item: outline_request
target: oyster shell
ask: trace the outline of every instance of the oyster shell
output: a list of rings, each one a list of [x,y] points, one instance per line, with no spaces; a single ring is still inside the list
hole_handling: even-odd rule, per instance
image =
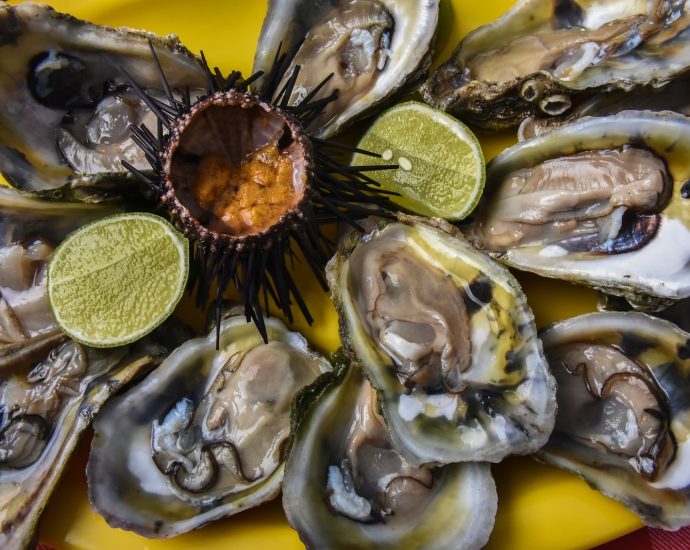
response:
[[[331,368],[327,361],[308,349],[306,341],[300,335],[290,332],[277,320],[267,319],[268,344],[264,344],[259,332],[241,316],[223,320],[219,328],[219,350],[216,349],[216,333],[187,342],[179,348],[151,375],[140,384],[108,406],[95,422],[95,435],[87,468],[90,499],[94,508],[111,526],[131,530],[148,537],[169,537],[198,527],[212,520],[239,512],[273,498],[278,494],[283,476],[285,447],[290,431],[289,420],[292,399],[297,391]],[[126,442],[120,436],[128,433]]]
[[[627,92],[618,90],[607,93],[601,93],[580,104],[565,117],[538,118],[532,117],[525,119],[520,125],[518,131],[518,139],[522,141],[546,133],[552,129],[562,125],[587,116],[605,116],[617,114],[627,110],[669,111],[690,116],[690,74],[684,74],[661,88],[657,88],[650,86],[638,88]]]
[[[488,464],[468,463],[447,465],[440,468],[416,467],[409,464],[394,447],[384,421],[377,409],[376,393],[356,366],[343,365],[332,375],[328,375],[303,392],[298,406],[309,410],[297,424],[287,463],[283,492],[283,505],[289,521],[309,549],[349,548],[354,549],[376,548],[477,549],[485,545],[493,526],[497,503],[496,491]]]
[[[432,43],[438,19],[439,0],[338,0],[327,2],[316,0],[270,0],[257,48],[253,70],[269,72],[279,50],[292,56],[284,81],[278,88],[287,82],[296,67],[301,68],[294,84],[290,104],[302,99],[320,88],[320,95],[325,97],[337,90],[338,98],[326,106],[323,113],[313,123],[310,129],[323,138],[338,132],[343,125],[393,94],[406,84],[423,76],[430,64]],[[319,84],[332,74],[330,79],[321,89]]]
[[[509,272],[475,249],[445,223],[402,217],[403,222],[383,224],[368,235],[343,247],[327,266],[328,281],[339,313],[342,341],[363,366],[374,387],[379,391],[382,409],[396,446],[410,464],[439,464],[461,461],[498,461],[510,454],[528,454],[542,446],[552,429],[555,411],[555,388],[537,339],[533,315],[519,286]]]
[[[672,530],[690,523],[690,335],[669,322],[636,312],[618,313],[609,312],[588,314],[554,324],[541,334],[550,366],[558,382],[558,412],[555,429],[547,445],[536,454],[539,459],[574,472],[603,493],[622,502],[649,525]]]
[[[522,142],[499,155],[488,165],[485,197],[467,234],[475,244],[509,266],[586,285],[626,299],[636,308],[654,309],[690,295],[690,219],[683,188],[690,175],[686,160],[690,150],[690,119],[675,114],[631,111],[608,117],[591,117],[561,127],[545,135]]]
[[[102,350],[85,347],[58,333],[39,336],[11,349],[5,349],[0,357],[0,503],[0,546],[4,548],[21,548],[29,545],[39,517],[81,435],[107,399],[140,373],[158,363],[161,357],[188,335],[188,331],[175,329],[169,324],[132,346]]]
[[[684,0],[661,1],[599,0],[521,0],[498,20],[471,33],[460,43],[450,60],[433,73],[422,89],[425,101],[456,114],[473,123],[486,128],[499,128],[515,125],[528,116],[561,115],[570,109],[573,97],[585,91],[608,89],[629,90],[639,86],[662,86],[686,70],[690,62],[690,43],[687,32],[690,16]]]
[[[3,99],[3,108],[0,114],[0,170],[9,183],[22,190],[85,200],[98,200],[113,194],[119,196],[133,179],[121,164],[124,159],[143,171],[149,167],[143,153],[130,138],[129,125],[146,123],[155,129],[149,109],[129,91],[123,71],[127,72],[143,88],[160,89],[162,84],[151,54],[149,43],[155,49],[170,85],[176,90],[204,88],[206,77],[200,63],[172,36],[161,38],[146,32],[97,26],[54,11],[46,5],[27,2],[12,6],[0,1],[0,95]]]

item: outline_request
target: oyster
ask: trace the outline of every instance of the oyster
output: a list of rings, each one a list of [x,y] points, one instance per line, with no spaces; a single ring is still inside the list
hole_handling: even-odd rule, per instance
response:
[[[424,74],[430,65],[432,43],[439,15],[439,0],[336,0],[329,2],[317,0],[270,0],[257,48],[253,70],[269,72],[278,52],[287,52],[292,59],[279,90],[291,79],[294,69],[300,67],[299,73],[292,83],[291,105],[320,90],[323,97],[337,91],[337,99],[326,105],[322,114],[314,121],[309,129],[323,138],[336,133],[342,126]],[[328,78],[328,82],[321,87],[321,83]]]
[[[440,468],[416,467],[409,464],[394,447],[383,419],[378,411],[376,393],[357,367],[343,365],[332,375],[325,377],[304,392],[297,404],[308,411],[297,425],[287,463],[283,492],[283,505],[289,521],[309,549],[349,548],[354,549],[376,548],[477,549],[485,545],[493,526],[497,503],[496,491],[488,464],[468,463],[447,465]]]
[[[39,336],[2,353],[0,383],[0,546],[4,548],[22,548],[29,544],[38,519],[68,459],[83,433],[106,400],[137,375],[158,363],[161,357],[188,335],[187,330],[179,330],[169,324],[132,346],[102,350],[85,347],[58,333]]]
[[[327,361],[308,349],[306,341],[298,334],[290,332],[277,319],[266,320],[268,344],[264,344],[258,330],[243,317],[229,317],[219,327],[219,350],[216,349],[216,333],[187,342],[177,350],[147,379],[107,407],[95,422],[95,435],[87,468],[90,501],[111,526],[132,530],[147,537],[169,537],[198,527],[214,519],[233,514],[271,499],[278,494],[283,476],[285,447],[289,435],[291,402],[296,392],[331,367]],[[129,436],[124,442],[121,433]]]
[[[403,222],[386,224],[344,246],[331,261],[326,272],[339,315],[342,340],[364,368],[374,387],[380,392],[381,406],[396,446],[411,465],[472,461],[498,462],[507,455],[532,453],[546,441],[553,426],[555,410],[555,387],[537,339],[533,315],[517,282],[506,270],[475,249],[446,224],[402,216]]]
[[[7,347],[13,344],[19,344],[18,348],[23,348],[27,339],[50,333],[57,333],[57,328],[47,299],[46,284],[47,262],[54,248],[69,232],[86,223],[115,212],[113,208],[103,206],[42,201],[21,195],[10,188],[0,187],[0,354],[7,352]]]
[[[672,530],[690,523],[690,335],[671,323],[640,313],[622,313],[593,313],[557,323],[545,330],[541,336],[550,365],[558,383],[558,413],[553,434],[546,446],[536,455],[539,459],[574,472],[603,493],[620,501],[641,517],[649,525]]]
[[[585,91],[608,89],[629,90],[639,86],[661,87],[686,70],[690,64],[689,13],[684,0],[661,1],[597,0],[521,0],[498,20],[471,33],[461,42],[450,60],[433,73],[422,89],[425,101],[456,114],[473,123],[486,128],[499,128],[515,125],[528,116],[561,115],[570,109],[573,97]]]
[[[152,61],[150,47],[154,47],[171,87],[181,93],[187,88],[198,89],[205,87],[206,77],[200,63],[172,36],[161,38],[146,32],[97,26],[54,11],[45,5],[26,2],[13,6],[0,1],[0,95],[3,99],[3,108],[0,114],[0,170],[9,183],[21,190],[48,193],[52,196],[59,190],[64,198],[90,200],[122,194],[126,182],[135,181],[120,163],[124,160],[143,170],[149,166],[143,153],[130,138],[129,125],[147,124],[155,129],[155,119],[144,103],[131,92],[124,74],[124,70],[142,87],[155,90],[162,87],[156,66]]]
[[[558,128],[545,135],[522,142],[499,155],[488,167],[485,197],[467,234],[477,245],[508,265],[543,275],[586,285],[626,299],[636,308],[655,309],[690,295],[690,219],[683,188],[690,175],[686,160],[690,151],[690,119],[675,114],[631,111],[608,117],[592,117]]]

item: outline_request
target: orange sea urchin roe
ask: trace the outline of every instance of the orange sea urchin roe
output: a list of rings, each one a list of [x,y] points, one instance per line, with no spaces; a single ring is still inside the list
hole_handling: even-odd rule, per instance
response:
[[[299,198],[295,190],[293,162],[288,153],[280,151],[275,143],[270,143],[250,154],[238,165],[223,155],[210,154],[203,157],[197,171],[193,187],[193,194],[201,207],[210,211],[228,228],[228,233],[235,235],[246,235],[261,232],[277,222],[284,213],[297,203]]]

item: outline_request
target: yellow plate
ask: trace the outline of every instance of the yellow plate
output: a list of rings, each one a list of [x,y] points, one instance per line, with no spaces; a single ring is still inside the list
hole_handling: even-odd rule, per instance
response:
[[[495,528],[489,543],[489,549],[571,550],[588,548],[618,537],[639,527],[639,520],[620,505],[602,496],[576,477],[536,463],[529,458],[509,459],[494,468],[498,486],[499,510]],[[215,523],[195,532],[165,541],[151,541],[125,531],[111,529],[90,508],[86,494],[84,467],[88,450],[85,444],[74,458],[45,511],[40,530],[40,540],[61,549],[121,549],[232,548],[236,550],[297,550],[304,547],[288,525],[278,501]],[[193,52],[203,49],[210,63],[226,71],[238,69],[249,75],[255,47],[266,6],[265,0],[206,0],[199,2],[176,0],[56,0],[51,4],[57,9],[100,24],[142,28],[161,34],[175,33]],[[595,297],[592,292],[563,283],[521,275],[520,277],[540,326],[595,309]],[[443,0],[435,60],[437,64],[448,57],[461,37],[471,30],[496,18],[510,6],[511,0],[476,1],[466,0]],[[318,321],[312,329],[299,321],[295,327],[304,332],[314,345],[329,352],[338,346],[335,314],[326,295],[313,284],[306,291],[308,303]],[[515,140],[513,131],[498,135],[480,136],[486,158],[490,159]]]

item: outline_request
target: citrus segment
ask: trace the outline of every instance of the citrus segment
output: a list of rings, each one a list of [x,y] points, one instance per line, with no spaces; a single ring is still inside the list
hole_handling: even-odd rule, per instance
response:
[[[463,124],[446,113],[417,102],[407,102],[391,108],[378,117],[359,143],[358,148],[380,154],[382,158],[376,158],[360,153],[355,153],[352,164],[356,166],[398,164],[398,169],[373,172],[367,174],[381,184],[383,188],[401,194],[391,199],[404,208],[419,214],[454,220],[463,219],[474,209],[482,193],[485,176],[485,162],[480,145],[473,133]]]
[[[95,347],[109,347],[121,345],[137,340],[154,329],[170,315],[182,295],[188,275],[188,245],[186,239],[162,218],[151,214],[127,213],[108,217],[89,224],[70,234],[54,252],[48,270],[48,294],[57,322],[68,335],[79,342]]]

